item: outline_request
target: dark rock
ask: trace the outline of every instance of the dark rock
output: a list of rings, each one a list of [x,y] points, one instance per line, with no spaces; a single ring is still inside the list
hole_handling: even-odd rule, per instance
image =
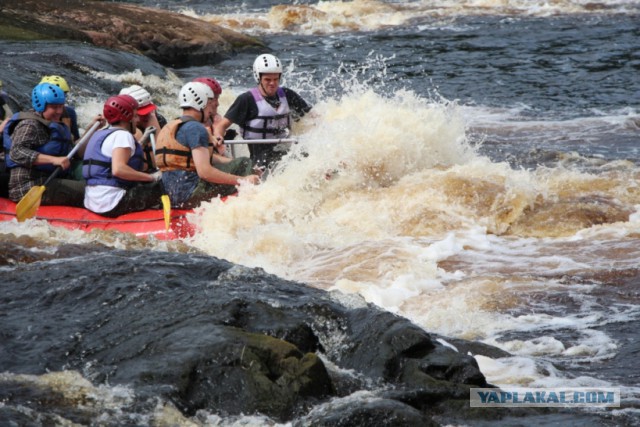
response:
[[[512,355],[508,352],[484,343],[476,341],[468,341],[460,339],[448,337],[436,336],[456,348],[456,350],[462,354],[474,355],[480,355],[492,358],[512,357]]]
[[[388,427],[407,427],[411,426],[430,427],[439,425],[414,408],[397,401],[377,398],[373,398],[369,401],[361,403],[347,402],[331,405],[330,415],[313,415],[293,424],[296,427],[360,427],[365,426]]]
[[[358,340],[351,343],[351,347],[342,354],[340,360],[346,367],[357,369],[374,378],[380,378],[395,383],[431,384],[438,380],[449,380],[481,387],[486,385],[484,377],[480,372],[477,363],[473,357],[459,353],[434,341],[427,332],[404,319],[381,311],[374,311],[368,309],[354,310],[348,313],[352,334],[358,336]],[[374,329],[369,325],[377,325]]]
[[[260,40],[198,19],[167,11],[114,2],[71,0],[48,1],[42,0],[28,0],[16,1],[0,0],[2,11],[0,15],[0,25],[22,29],[41,34],[44,38],[73,40],[90,43],[102,47],[142,54],[166,66],[179,67],[214,64],[230,56],[239,50],[265,48]]]
[[[39,375],[66,370],[77,371],[95,384],[124,385],[133,388],[140,405],[161,398],[169,401],[186,416],[195,416],[201,409],[222,416],[265,415],[281,422],[303,419],[313,407],[313,425],[429,425],[431,415],[453,415],[441,408],[464,402],[468,405],[469,387],[487,385],[474,359],[442,345],[424,331],[403,318],[363,303],[349,308],[324,291],[202,255],[109,250],[91,255],[35,262],[5,271],[3,286],[3,320],[0,324],[0,337],[5,351],[0,352],[0,369],[4,372]],[[368,390],[374,400],[360,400],[339,410],[339,416],[317,414],[314,409]],[[3,403],[31,405],[10,396]],[[76,254],[70,246],[64,253]]]

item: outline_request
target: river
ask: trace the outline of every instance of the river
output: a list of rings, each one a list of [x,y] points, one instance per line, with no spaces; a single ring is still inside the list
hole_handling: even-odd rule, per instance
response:
[[[513,354],[504,358],[475,357],[490,383],[534,387],[621,387],[622,406],[606,415],[627,424],[640,415],[638,363],[640,314],[640,113],[640,1],[450,1],[446,0],[322,2],[306,1],[287,6],[273,1],[231,2],[145,0],[134,3],[174,10],[263,38],[285,65],[285,83],[314,105],[315,116],[305,118],[293,129],[299,140],[280,168],[258,187],[241,187],[240,196],[224,203],[216,200],[201,206],[193,220],[201,230],[192,238],[180,243],[140,242],[126,236],[83,235],[51,228],[41,223],[0,223],[0,238],[28,246],[31,237],[54,247],[67,243],[106,244],[116,248],[185,252],[195,250],[323,289],[359,294],[369,302],[405,317],[429,331],[452,337],[482,341]],[[220,109],[223,113],[237,95],[253,85],[251,65],[257,52],[241,53],[215,66],[167,70],[145,58],[76,45],[71,53],[66,42],[0,42],[8,62],[0,71],[6,89],[25,94],[43,73],[67,76],[82,125],[99,110],[104,98],[129,82],[141,84],[149,90],[167,118],[178,114],[175,97],[182,82],[201,75],[216,77],[223,86]]]

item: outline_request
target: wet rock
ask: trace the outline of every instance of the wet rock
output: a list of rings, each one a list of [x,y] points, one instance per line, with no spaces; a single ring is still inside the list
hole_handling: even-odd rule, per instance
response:
[[[462,401],[468,405],[469,387],[487,385],[474,359],[444,346],[429,334],[405,319],[361,302],[356,306],[340,303],[340,296],[268,275],[258,269],[249,269],[203,255],[114,250],[66,259],[52,259],[20,265],[4,272],[3,315],[0,331],[5,352],[0,352],[0,368],[7,373],[40,375],[65,370],[78,371],[94,384],[131,387],[140,403],[130,406],[138,408],[159,398],[169,402],[186,417],[194,417],[202,410],[222,416],[261,415],[283,422],[308,418],[311,425],[430,425],[430,416],[454,416],[444,408]],[[363,392],[371,393],[372,399],[362,399],[329,413],[314,410]],[[9,405],[30,403],[9,401]]]
[[[435,335],[440,339],[451,346],[453,346],[456,350],[462,354],[473,355],[471,356],[480,355],[489,357],[494,359],[513,356],[508,352],[503,350],[483,343],[478,341],[468,341],[460,339]]]
[[[68,0],[52,2],[41,0],[23,0],[19,2],[2,1],[2,13],[0,17],[0,25],[7,26],[40,34],[43,38],[76,40],[93,44],[97,46],[142,54],[166,66],[179,67],[214,64],[230,56],[237,50],[263,48],[264,44],[259,40],[207,22],[176,13],[123,3],[98,1]]]
[[[363,426],[396,427],[416,426],[425,427],[437,426],[438,424],[414,408],[410,406],[394,400],[374,398],[369,401],[355,403],[350,401],[342,402],[336,405],[332,405],[330,409],[330,415],[313,414],[301,421],[294,423],[294,427],[359,427]]]

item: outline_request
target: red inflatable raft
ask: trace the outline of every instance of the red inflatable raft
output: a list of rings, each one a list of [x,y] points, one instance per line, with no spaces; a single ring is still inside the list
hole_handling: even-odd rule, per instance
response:
[[[96,214],[82,208],[62,206],[40,206],[36,215],[35,219],[44,220],[52,225],[74,230],[90,231],[96,229],[113,230],[132,233],[139,237],[153,236],[162,240],[171,240],[192,236],[195,228],[187,221],[186,216],[192,210],[172,210],[170,228],[167,232],[162,210],[149,210],[128,214],[115,218],[107,218]],[[16,220],[16,203],[4,198],[0,198],[0,221]]]

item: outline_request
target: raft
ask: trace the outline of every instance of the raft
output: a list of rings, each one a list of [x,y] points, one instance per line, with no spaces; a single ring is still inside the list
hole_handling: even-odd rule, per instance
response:
[[[194,211],[176,209],[172,210],[169,230],[165,230],[165,222],[162,210],[148,210],[127,214],[114,218],[103,217],[86,209],[66,206],[40,206],[34,219],[46,221],[53,226],[62,227],[73,230],[89,231],[94,230],[112,230],[127,233],[132,233],[139,237],[147,237],[152,236],[161,240],[171,240],[185,238],[191,236],[196,232],[194,226],[188,222],[186,215]],[[7,221],[16,220],[16,203],[4,198],[0,198],[0,221]]]

